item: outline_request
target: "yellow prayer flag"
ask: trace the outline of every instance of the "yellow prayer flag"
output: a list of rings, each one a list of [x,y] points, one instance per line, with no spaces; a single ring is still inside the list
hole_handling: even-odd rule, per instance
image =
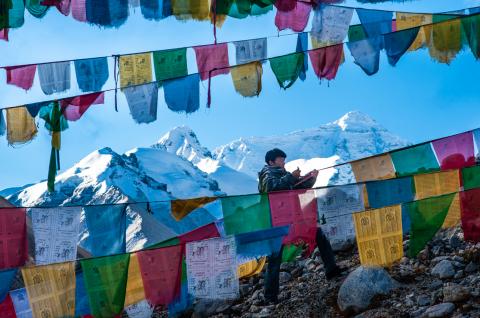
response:
[[[460,221],[461,220],[460,203],[460,196],[458,192],[454,197],[444,221],[442,225],[442,228],[448,228],[456,226]]]
[[[357,244],[362,265],[390,266],[394,262],[400,259],[403,255],[402,228],[401,205],[387,207],[353,214],[355,227]]]
[[[419,14],[398,12],[396,14],[396,25],[398,31],[410,28],[427,25],[432,23],[433,15]],[[416,38],[408,50],[410,51],[414,51],[425,46],[429,43],[430,33],[428,27],[421,27],[418,34]]]
[[[130,55],[120,56],[119,60],[120,80],[120,86],[121,88],[129,86],[143,84],[152,82],[152,70],[151,53],[144,53],[142,54],[134,54]]]
[[[130,258],[128,272],[128,276],[126,288],[125,303],[125,307],[132,305],[141,301],[145,298],[145,292],[139,264],[137,254],[135,253],[130,254]]]
[[[233,67],[231,70],[231,74],[234,85],[236,91],[244,97],[249,97],[258,96],[262,89],[262,77],[263,71],[262,66],[260,62],[256,61],[256,62],[249,63],[244,65]]]
[[[7,139],[9,144],[18,144],[25,143],[33,139],[37,133],[37,129],[34,118],[30,114],[26,108],[27,107],[18,107],[6,109],[7,133]]]
[[[351,165],[357,183],[368,181],[389,179],[395,177],[395,170],[393,165],[392,160],[389,154],[388,154],[378,156],[352,162]]]
[[[460,178],[458,170],[451,170],[453,171],[438,172],[436,173],[415,175],[414,178],[416,193],[416,199],[419,200],[432,197],[451,193],[458,192],[460,187]]]
[[[184,20],[193,19],[201,21],[210,20],[210,0],[201,0],[203,1],[195,0],[171,0],[172,12],[176,19],[180,20]]]
[[[177,200],[171,200],[171,214],[178,222],[194,210],[218,199],[214,197],[203,197],[199,198],[182,200],[181,199]]]
[[[33,317],[37,318],[52,317],[73,317],[75,313],[75,289],[76,285],[75,274],[75,262],[69,262],[67,263],[53,264],[48,266],[30,267],[22,268],[22,275],[28,295]]]
[[[263,257],[258,260],[254,260],[241,264],[238,268],[238,274],[239,278],[246,278],[254,276],[259,274],[263,269],[266,263],[266,257]]]
[[[431,40],[429,44],[429,53],[432,58],[441,63],[449,64],[456,56],[462,47],[461,32],[461,19],[454,19],[434,24],[430,27],[431,31]]]

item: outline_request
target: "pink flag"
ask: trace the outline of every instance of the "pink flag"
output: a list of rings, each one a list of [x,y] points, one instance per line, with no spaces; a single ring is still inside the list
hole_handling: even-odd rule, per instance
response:
[[[101,93],[96,93],[88,94],[66,99],[61,100],[61,104],[63,112],[63,114],[67,120],[75,121],[81,118],[82,116],[88,109],[91,105],[104,104],[104,92],[99,92]]]
[[[288,12],[294,10],[297,2],[297,0],[276,0],[274,4],[278,11]]]
[[[475,163],[473,136],[472,132],[466,132],[432,142],[433,147],[436,154],[442,170],[456,169],[474,165]]]
[[[68,16],[70,13],[71,0],[63,0],[56,4],[56,6],[59,12],[66,16]]]
[[[26,66],[10,67],[6,67],[7,83],[13,85],[17,86],[26,90],[28,90],[32,87],[36,71],[36,65],[28,65]]]
[[[0,39],[3,40],[8,41],[8,28],[4,28],[6,29],[0,29]]]
[[[284,11],[278,10],[275,17],[275,24],[280,31],[289,28],[296,32],[302,32],[305,28],[308,22],[311,9],[312,8],[310,4],[303,2],[297,2],[293,10],[288,11]]]
[[[327,80],[331,80],[335,78],[340,65],[343,59],[343,44],[338,44],[332,46],[311,50],[309,53],[310,58],[314,71],[319,79],[326,78]]]
[[[184,234],[179,237],[180,242],[183,246],[187,243],[195,241],[199,241],[211,238],[220,237],[220,235],[216,225],[213,223],[206,225]]]
[[[81,22],[85,22],[87,21],[86,16],[86,0],[71,0],[71,7],[72,15],[74,19]]]
[[[146,298],[151,305],[161,305],[166,306],[172,302],[176,297],[180,289],[182,253],[182,249],[181,245],[174,246],[151,250],[137,252]]]
[[[476,242],[480,242],[480,188],[466,191],[460,193],[461,203],[461,219],[462,227],[464,234],[464,239],[470,241]]]
[[[290,225],[289,235],[284,238],[283,243],[286,244],[304,242],[308,244],[310,254],[314,250],[316,245],[317,218],[317,202],[314,191],[310,190],[301,190],[297,191],[293,191],[272,193],[268,194],[269,198],[272,221],[272,227]]]
[[[220,74],[229,74],[229,69],[228,48],[227,43],[222,43],[224,44],[213,45],[194,47],[197,62],[198,70],[200,74],[201,80],[205,80]]]
[[[27,259],[28,248],[27,250],[26,210],[22,208],[5,208],[0,211],[0,269],[16,267],[22,267]]]

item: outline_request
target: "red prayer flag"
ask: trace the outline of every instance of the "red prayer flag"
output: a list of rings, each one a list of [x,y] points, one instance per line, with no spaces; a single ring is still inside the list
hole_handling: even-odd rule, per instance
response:
[[[36,71],[36,65],[28,65],[26,66],[21,66],[5,67],[7,78],[7,84],[14,85],[23,89],[28,90],[32,87]]]
[[[473,136],[472,132],[466,132],[460,134],[448,137],[432,142],[433,147],[436,154],[442,170],[456,169],[474,165],[475,163]]]
[[[280,31],[289,28],[296,32],[302,32],[305,28],[308,22],[311,9],[312,8],[310,4],[303,2],[297,2],[293,10],[288,11],[284,11],[278,10],[275,17],[275,24]]]
[[[63,112],[63,114],[67,120],[75,121],[81,118],[82,116],[88,109],[91,105],[102,104],[104,103],[104,92],[99,92],[101,93],[96,93],[88,94],[66,99],[61,100],[61,104]]]
[[[18,267],[20,267],[24,265],[27,259],[27,255],[28,251],[27,247],[26,214],[26,210],[22,208],[5,208],[0,211],[0,269]]]
[[[0,303],[0,317],[5,318],[16,318],[16,314],[15,310],[10,294],[7,294],[7,295],[2,303]]]
[[[146,298],[151,305],[162,305],[166,306],[172,302],[176,297],[180,289],[181,276],[182,248],[179,244],[175,246],[137,252]]]
[[[59,12],[66,16],[68,16],[70,13],[71,0],[61,0],[60,2],[56,4],[56,6]]]
[[[184,234],[179,237],[180,242],[183,246],[187,243],[195,241],[199,241],[211,238],[220,237],[220,234],[215,223],[211,223],[211,224],[206,225]]]
[[[338,44],[332,46],[311,50],[309,53],[310,58],[314,71],[318,78],[326,78],[327,80],[331,80],[335,78],[340,65],[343,59],[343,44]]]
[[[221,74],[229,74],[228,46],[226,42],[222,44],[194,47],[198,69],[202,81]]]
[[[0,39],[3,40],[8,41],[8,28],[4,28],[6,29],[0,29]]]
[[[470,241],[476,242],[480,242],[480,188],[466,191],[460,193],[461,203],[461,217],[462,227],[464,234],[464,239]]]
[[[72,0],[71,3],[71,7],[72,15],[74,19],[81,22],[85,22],[87,21],[86,14],[86,0]]]
[[[298,191],[278,192],[268,194],[270,205],[272,221],[272,227],[290,225],[289,235],[284,238],[283,243],[287,244],[303,242],[308,243],[309,253],[314,251],[316,244],[317,221],[318,217],[317,202],[314,191],[310,190],[300,190]]]
[[[288,12],[294,10],[297,3],[297,0],[276,0],[274,4],[278,11]]]

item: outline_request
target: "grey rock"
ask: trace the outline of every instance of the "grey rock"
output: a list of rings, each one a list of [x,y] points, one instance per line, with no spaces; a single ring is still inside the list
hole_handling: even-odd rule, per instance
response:
[[[438,277],[442,279],[451,278],[455,275],[455,270],[453,266],[451,261],[445,259],[445,260],[440,261],[439,263],[435,265],[431,272],[432,274],[433,275]]]
[[[461,240],[458,236],[454,235],[449,239],[449,244],[453,249],[457,249],[462,245],[462,241]]]
[[[341,311],[348,312],[358,313],[366,309],[370,306],[372,299],[377,295],[385,295],[397,287],[398,283],[390,277],[388,273],[383,268],[377,267],[366,267],[360,266],[357,269],[350,273],[342,284],[338,293],[337,302]]]
[[[476,272],[479,268],[480,267],[476,264],[472,262],[471,262],[466,266],[464,271],[467,273],[471,273]]]
[[[280,284],[283,284],[289,281],[290,281],[291,277],[291,275],[289,273],[285,272],[280,272]]]
[[[437,318],[446,317],[452,313],[455,309],[455,305],[452,303],[442,303],[430,307],[427,309],[423,315],[423,317],[428,318]]]
[[[430,283],[429,288],[429,289],[433,290],[437,290],[437,289],[442,287],[443,286],[443,282],[440,280],[436,279]]]
[[[420,306],[426,306],[430,305],[430,297],[429,297],[426,295],[421,295],[417,297],[417,305]]]
[[[470,297],[470,290],[466,287],[457,284],[454,284],[443,287],[443,291],[444,301],[447,302],[460,302],[466,300]]]

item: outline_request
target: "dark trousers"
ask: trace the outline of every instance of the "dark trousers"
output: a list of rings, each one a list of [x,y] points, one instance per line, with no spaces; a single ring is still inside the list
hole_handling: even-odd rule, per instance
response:
[[[269,256],[265,278],[265,288],[264,292],[266,300],[271,301],[277,301],[279,290],[279,285],[280,267],[282,259],[283,245],[279,252]],[[320,228],[317,228],[316,239],[316,243],[319,249],[320,255],[324,264],[325,272],[328,273],[335,269],[336,267],[335,257],[329,241]]]

